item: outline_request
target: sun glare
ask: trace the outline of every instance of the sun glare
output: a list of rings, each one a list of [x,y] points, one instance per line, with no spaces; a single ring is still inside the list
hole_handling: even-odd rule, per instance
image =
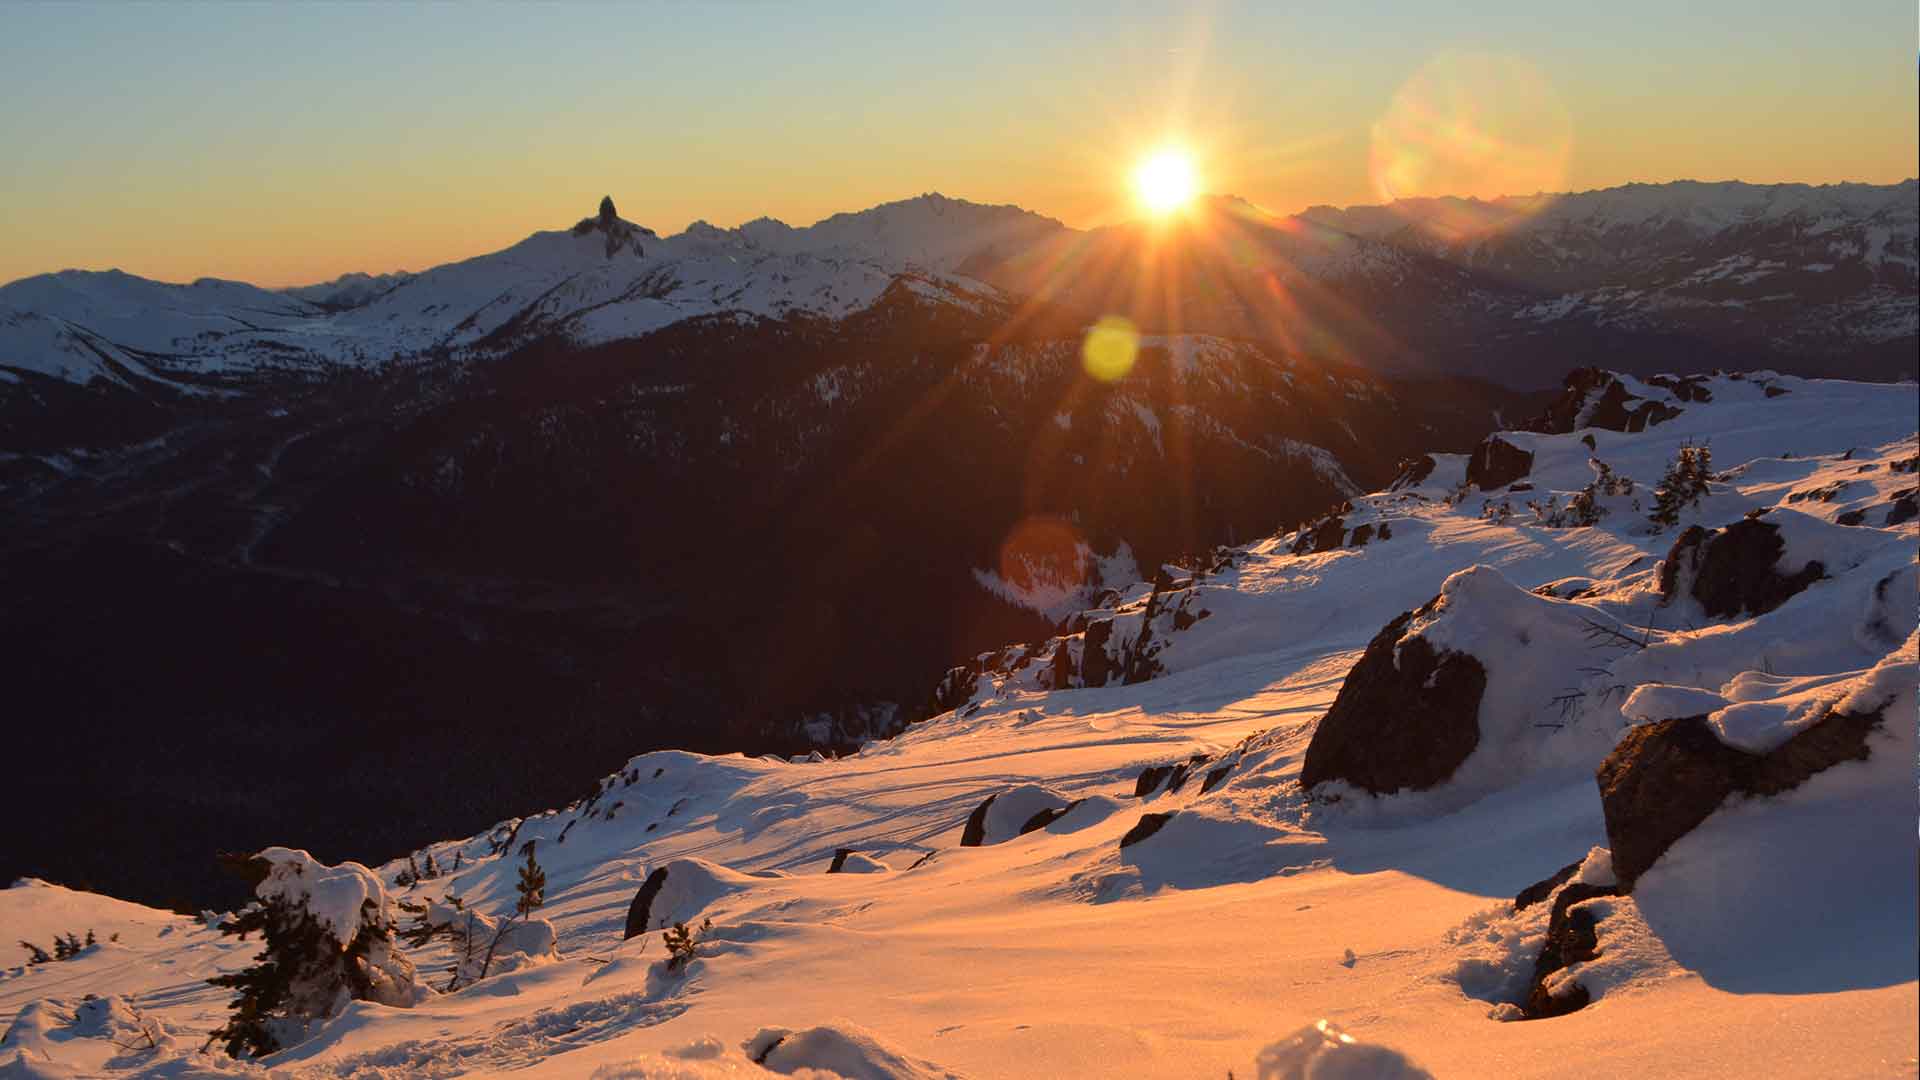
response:
[[[1191,157],[1181,149],[1167,148],[1155,152],[1140,162],[1134,171],[1133,178],[1137,196],[1144,207],[1153,214],[1164,215],[1179,209],[1189,202],[1197,190],[1197,179]]]

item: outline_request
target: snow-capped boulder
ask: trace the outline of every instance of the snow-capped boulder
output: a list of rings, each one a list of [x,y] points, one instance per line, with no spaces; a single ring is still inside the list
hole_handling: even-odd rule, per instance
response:
[[[1671,604],[1677,596],[1691,595],[1709,617],[1730,617],[1746,613],[1757,615],[1772,611],[1825,575],[1825,568],[1819,560],[1807,560],[1787,572],[1781,563],[1787,547],[1775,523],[1748,518],[1714,531],[1691,525],[1681,533],[1667,555],[1659,577],[1663,603]]]
[[[1070,809],[1075,801],[1051,789],[1029,783],[989,796],[970,814],[963,831],[961,846],[983,846],[1002,842],[1041,828]]]
[[[1597,609],[1520,590],[1492,567],[1476,566],[1450,576],[1433,601],[1390,622],[1370,643],[1311,738],[1300,773],[1301,787],[1311,790],[1337,783],[1375,796],[1448,787],[1443,803],[1458,806],[1542,768],[1596,762],[1612,742],[1618,723],[1578,717],[1567,694],[1582,684],[1582,668],[1589,667],[1595,633],[1619,633],[1617,622]]]
[[[1803,702],[1742,702],[1709,714],[1660,721],[1633,727],[1602,765],[1597,776],[1617,876],[1623,889],[1630,890],[1636,879],[1682,836],[1700,824],[1732,795],[1767,796],[1789,791],[1812,776],[1843,761],[1868,758],[1868,733],[1882,722],[1882,709],[1855,713],[1834,706],[1807,718]]]
[[[838,848],[826,872],[832,874],[840,873],[867,874],[889,872],[891,868],[885,863],[877,859],[849,848]]]
[[[752,887],[756,878],[698,858],[680,858],[655,868],[649,873],[630,906],[625,928],[626,938],[691,920],[716,900]]]
[[[1320,1020],[1263,1049],[1256,1059],[1258,1080],[1311,1080],[1315,1078],[1350,1078],[1354,1080],[1431,1080],[1431,1074],[1416,1065],[1403,1054],[1388,1048],[1360,1042],[1328,1020]]]

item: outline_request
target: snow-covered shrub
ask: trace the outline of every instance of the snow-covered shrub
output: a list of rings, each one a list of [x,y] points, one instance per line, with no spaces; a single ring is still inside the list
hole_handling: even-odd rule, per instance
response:
[[[688,924],[681,922],[663,932],[663,942],[668,952],[667,971],[674,974],[684,972],[688,964],[697,957],[699,945],[712,929],[712,919],[707,917],[697,928],[689,928]]]
[[[439,938],[448,941],[452,956],[452,969],[443,992],[450,992],[481,980],[489,974],[504,974],[557,957],[557,935],[551,923],[544,919],[520,918],[496,919],[463,904],[456,896],[412,906],[400,905],[419,916],[415,924],[399,932],[402,941],[411,948],[420,948]]]
[[[432,992],[417,980],[413,964],[394,947],[395,907],[375,873],[356,862],[327,867],[303,851],[274,847],[235,861],[235,868],[255,882],[258,901],[218,928],[222,934],[262,933],[266,944],[253,967],[207,980],[238,991],[228,1022],[210,1035],[209,1044],[220,1041],[231,1056],[263,1056],[302,1039],[314,1023],[338,1014],[351,1000],[371,1000],[391,1006],[410,1007]]]
[[[1681,510],[1695,505],[1709,490],[1709,482],[1712,478],[1711,455],[1709,446],[1688,444],[1682,446],[1655,490],[1655,505],[1649,516],[1654,525],[1662,529],[1677,524]]]
[[[64,935],[57,935],[53,940],[53,950],[51,954],[32,942],[21,940],[18,944],[29,953],[28,965],[71,960],[96,947],[98,943],[94,931],[89,928],[83,941],[78,935],[70,932]],[[111,938],[118,941],[118,933]]]

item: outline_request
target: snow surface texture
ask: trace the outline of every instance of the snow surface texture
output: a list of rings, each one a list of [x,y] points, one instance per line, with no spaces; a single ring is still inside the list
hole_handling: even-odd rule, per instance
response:
[[[1916,1067],[1915,697],[1918,521],[1885,524],[1889,505],[1916,482],[1915,387],[1798,380],[1709,379],[1712,397],[1643,432],[1505,433],[1534,457],[1526,491],[1467,491],[1454,461],[1414,487],[1356,497],[1346,523],[1390,523],[1392,540],[1294,556],[1289,535],[1237,549],[1184,586],[1211,615],[1167,636],[1152,678],[1061,691],[991,674],[970,704],[837,760],[801,761],[659,752],[633,758],[592,799],[430,846],[440,877],[393,889],[405,860],[374,869],[380,887],[413,905],[453,895],[496,918],[510,909],[524,842],[536,839],[560,954],[403,1009],[356,1001],[304,1042],[262,1062],[288,1076],[871,1076],[1443,1076],[1912,1076]],[[0,930],[31,941],[93,928],[104,944],[76,959],[0,971],[0,1069],[19,1075],[260,1075],[256,1067],[193,1052],[225,1015],[228,995],[201,980],[247,965],[256,949],[189,919],[35,881],[0,891]],[[1593,766],[1628,726],[1674,715],[1722,715],[1721,734],[1735,747],[1768,745],[1815,701],[1885,715],[1866,760],[1843,762],[1779,797],[1730,800],[1658,859],[1626,897],[1596,897],[1598,955],[1558,972],[1550,989],[1581,985],[1595,1003],[1561,1019],[1505,1024],[1531,976],[1551,905],[1513,911],[1513,894],[1571,863],[1589,885],[1613,880]],[[1419,628],[1488,665],[1476,758],[1434,790],[1323,802],[1298,789],[1301,755],[1360,652],[1389,620],[1445,595]],[[1689,594],[1661,595],[1660,561],[1685,526],[1723,527],[1758,509],[1782,524],[1786,561],[1818,557],[1827,574],[1763,616],[1708,617]],[[1665,531],[1647,521],[1651,488],[1687,441],[1711,443],[1718,480]],[[1594,481],[1593,457],[1637,484],[1590,528],[1548,527],[1548,510]],[[461,958],[441,939],[409,952],[423,978],[440,986]],[[622,937],[635,893],[666,868],[645,933]],[[683,970],[669,970],[661,928],[678,921],[697,934]],[[960,846],[971,815],[990,796],[1007,799],[978,846]],[[843,847],[888,872],[826,874]],[[1079,802],[1030,832],[1014,817]],[[127,1052],[148,1020],[171,1042]],[[1145,766],[1173,766],[1143,798],[1134,794]]]

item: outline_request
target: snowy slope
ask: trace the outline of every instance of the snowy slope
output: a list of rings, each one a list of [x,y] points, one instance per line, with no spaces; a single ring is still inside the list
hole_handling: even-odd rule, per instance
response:
[[[1469,483],[1469,461],[1449,456],[1303,530],[1167,570],[1079,621],[1109,620],[1117,643],[1150,605],[1208,613],[1164,632],[1148,678],[1086,684],[1087,629],[1047,642],[1018,670],[980,670],[962,707],[840,760],[783,761],[661,752],[636,757],[576,803],[428,849],[445,874],[397,891],[410,901],[455,894],[491,913],[506,910],[526,844],[545,867],[562,956],[402,1010],[357,1002],[308,1041],[265,1062],[294,1075],[744,1076],[814,1067],[849,1076],[1281,1076],[1287,1037],[1324,1018],[1360,1041],[1307,1040],[1368,1076],[1535,1076],[1911,1075],[1916,1065],[1913,784],[1916,647],[1915,388],[1761,376],[1698,379],[1684,392],[1632,380],[1631,394],[1679,411],[1644,431],[1507,432],[1498,438],[1534,456],[1521,478]],[[0,928],[17,937],[121,927],[120,949],[0,973],[0,1069],[23,1075],[242,1073],[253,1067],[189,1053],[220,1018],[226,996],[196,979],[239,964],[249,950],[185,920],[31,882],[0,893]],[[1807,720],[1809,704],[1885,712],[1864,760],[1840,763],[1780,797],[1730,800],[1653,864],[1632,895],[1593,900],[1601,951],[1556,977],[1591,992],[1595,1003],[1560,1019],[1507,1024],[1539,950],[1550,904],[1514,911],[1514,893],[1572,863],[1576,881],[1606,883],[1612,871],[1594,768],[1623,734],[1664,717],[1708,713],[1727,744],[1768,745]],[[1382,795],[1298,782],[1319,722],[1384,624],[1418,608],[1406,634],[1482,659],[1488,674],[1475,755],[1439,786]],[[1662,563],[1688,525],[1722,528],[1757,510],[1781,533],[1783,575],[1820,561],[1825,574],[1767,611],[1714,614],[1684,588],[1664,594]],[[1710,444],[1716,478],[1672,528],[1652,527],[1649,492],[1683,445]],[[1556,512],[1596,478],[1596,459],[1636,489],[1601,493],[1598,524],[1556,528]],[[713,920],[687,973],[668,973],[659,926]],[[162,1021],[176,1041],[153,1050],[118,1050],[135,1015]],[[663,867],[642,935],[621,939],[636,891]],[[437,986],[454,958],[437,945],[413,956]],[[116,995],[123,1013],[81,1015],[83,993]],[[1041,678],[1061,648],[1074,657],[1069,679]]]

